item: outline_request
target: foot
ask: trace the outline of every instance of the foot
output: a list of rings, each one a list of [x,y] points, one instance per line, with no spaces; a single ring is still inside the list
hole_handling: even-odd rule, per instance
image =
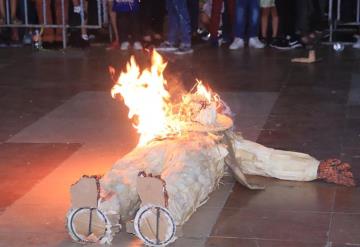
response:
[[[142,44],[140,42],[136,41],[135,43],[134,41],[133,48],[135,50],[142,50],[143,48]]]
[[[316,54],[314,50],[310,50],[308,56],[308,57],[299,58],[295,58],[291,60],[291,62],[298,63],[313,63],[317,61],[316,58]]]
[[[333,183],[350,187],[356,186],[356,184],[351,171],[351,167],[348,163],[344,163],[337,159],[327,159],[329,160],[322,161],[319,166],[318,169],[318,179],[321,179],[327,181],[325,182]]]
[[[120,47],[121,48],[119,49],[124,51],[129,49],[130,47],[130,43],[128,42],[122,42]]]
[[[192,54],[193,52],[193,48],[192,50],[191,45],[181,45],[174,53],[174,54],[179,55]]]
[[[177,49],[174,45],[167,41],[165,41],[158,46],[160,47],[155,48],[156,51],[169,52],[173,52],[177,50]]]
[[[154,176],[151,174],[147,174],[144,172],[140,172],[137,179],[137,191],[141,200],[142,204],[142,206],[144,205],[151,204],[160,206],[165,207],[167,207],[168,203],[168,195],[166,189],[166,184],[164,180],[162,180],[160,176]]]
[[[116,41],[112,42],[108,47],[106,47],[107,52],[108,51],[120,49],[120,45],[118,41]]]
[[[12,24],[16,24],[17,25],[22,24],[22,21],[15,17],[12,17],[11,22],[12,20]]]
[[[253,37],[249,39],[249,47],[255,48],[257,49],[261,49],[265,47],[265,44],[261,42],[258,38],[259,37]]]
[[[236,37],[236,39],[235,37],[232,43],[229,47],[230,50],[234,50],[239,49],[244,47],[244,40],[241,38]]]

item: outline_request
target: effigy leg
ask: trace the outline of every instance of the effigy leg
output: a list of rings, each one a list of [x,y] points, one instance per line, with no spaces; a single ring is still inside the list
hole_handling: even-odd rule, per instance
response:
[[[318,179],[325,180],[325,181],[347,186],[354,186],[355,182],[349,165],[336,160],[326,160],[321,162],[308,154],[272,149],[251,141],[243,139],[240,134],[228,131],[227,134],[230,138],[233,147],[235,151],[235,156],[241,169],[244,174],[255,175],[278,178],[278,179],[298,181],[312,181]]]

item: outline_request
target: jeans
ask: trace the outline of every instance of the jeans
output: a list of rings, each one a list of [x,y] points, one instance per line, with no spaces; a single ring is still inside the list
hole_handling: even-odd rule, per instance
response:
[[[178,33],[180,33],[180,40],[182,45],[187,46],[191,46],[191,31],[190,20],[187,5],[187,0],[166,0],[167,9],[168,13],[168,41],[173,45],[177,43],[178,37]]]
[[[246,23],[248,28],[248,35],[250,38],[258,36],[260,8],[259,4],[259,0],[236,0],[236,8],[235,27],[234,31],[235,37],[244,38]],[[247,23],[246,20],[248,20],[248,25]]]
[[[191,32],[194,33],[196,32],[198,28],[199,16],[199,0],[187,0],[187,4],[190,17],[191,27]]]

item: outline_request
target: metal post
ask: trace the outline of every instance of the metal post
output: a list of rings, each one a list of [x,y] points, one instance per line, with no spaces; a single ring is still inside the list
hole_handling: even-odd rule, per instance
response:
[[[10,10],[9,1],[11,0],[5,0],[6,6],[5,5],[6,9],[6,24],[10,24]]]
[[[360,24],[360,0],[358,0],[357,3],[357,13],[356,20],[357,24]]]
[[[67,37],[66,32],[67,34],[65,19],[65,8],[64,4],[65,4],[64,0],[61,0],[61,6],[62,22],[62,33],[63,43],[62,41],[63,45],[63,49],[66,49],[67,45]]]
[[[340,21],[341,17],[341,0],[337,0],[337,22]]]
[[[329,39],[330,42],[333,42],[333,0],[329,0],[328,20],[329,22],[329,30],[330,34]]]
[[[23,0],[24,2],[24,14],[25,16],[24,17],[25,21],[25,25],[28,25],[28,5],[27,0]]]

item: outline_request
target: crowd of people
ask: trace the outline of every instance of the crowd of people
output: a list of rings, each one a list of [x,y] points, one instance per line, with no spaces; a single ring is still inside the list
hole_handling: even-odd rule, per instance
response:
[[[151,46],[160,51],[187,54],[193,52],[193,42],[207,42],[215,47],[226,45],[232,50],[240,49],[246,46],[257,49],[261,49],[267,46],[284,50],[299,47],[306,47],[310,49],[323,37],[323,29],[324,17],[327,1],[322,0],[173,0],[107,0],[113,40],[106,50],[120,49],[125,50],[131,49],[138,50]],[[96,0],[64,0],[64,9],[70,9],[62,16],[61,0],[4,0],[0,0],[0,24],[5,24],[5,16],[11,14],[7,19],[13,24],[24,23],[25,9],[23,4],[27,1],[27,18],[29,24],[55,24],[60,25],[64,22],[74,26],[79,26],[82,19],[84,24],[97,23],[97,7]],[[21,33],[18,28],[2,29],[0,40],[10,40],[14,43],[19,42],[21,36],[23,41],[32,42],[34,35],[34,29],[21,29]],[[69,37],[63,33],[61,28],[44,28],[36,32],[44,43],[61,42]],[[75,45],[88,46],[90,37],[84,27],[71,33],[70,40]],[[357,41],[352,47],[360,49],[360,36]],[[11,11],[5,11],[5,1],[7,6]]]

